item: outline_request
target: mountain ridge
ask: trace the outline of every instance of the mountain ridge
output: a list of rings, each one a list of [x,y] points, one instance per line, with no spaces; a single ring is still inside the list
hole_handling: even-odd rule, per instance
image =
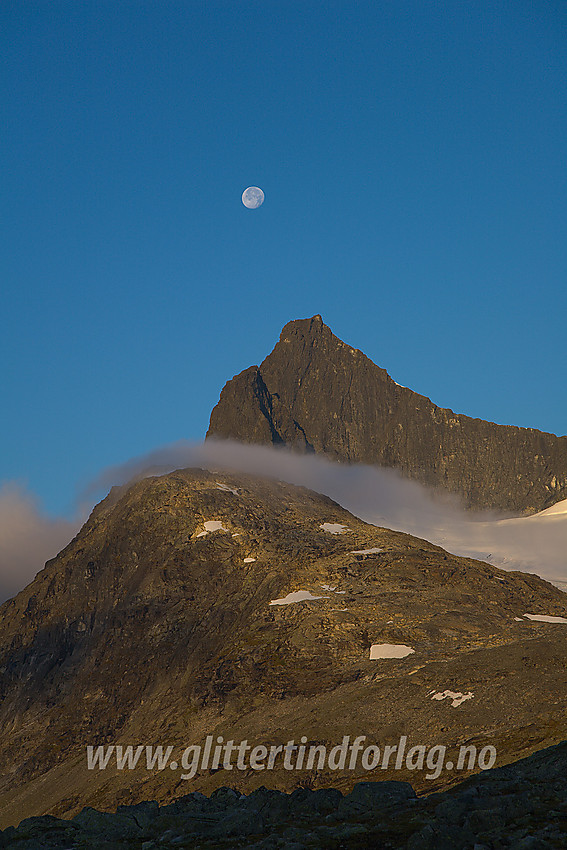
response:
[[[207,437],[232,438],[243,442],[292,446],[298,450],[323,454],[339,462],[371,464],[399,469],[406,476],[461,497],[468,508],[497,510],[526,514],[541,512],[567,496],[567,438],[528,428],[493,423],[436,406],[430,399],[396,383],[382,367],[375,365],[363,352],[344,343],[326,326],[319,314],[309,319],[293,320],[285,325],[272,352],[259,365],[247,368],[227,382],[212,412]]]
[[[346,735],[391,744],[406,734],[412,743],[495,745],[500,766],[563,739],[567,709],[565,682],[567,595],[535,575],[506,572],[485,563],[452,555],[424,540],[363,522],[326,496],[304,488],[257,476],[190,469],[147,478],[113,490],[94,510],[79,533],[27,588],[0,608],[0,828],[17,824],[22,817],[45,814],[70,816],[86,805],[104,808],[151,799],[166,802],[196,789],[207,794],[228,782],[247,794],[264,784],[290,791],[306,780],[318,789],[331,785],[345,791],[358,782],[376,777],[367,771],[288,771],[280,767],[270,773],[200,770],[189,784],[172,770],[87,770],[85,746],[163,744],[182,748],[202,742],[207,734],[262,744],[300,738],[332,747]],[[432,783],[415,771],[380,771],[380,778],[408,781],[422,793],[450,786],[468,773],[444,773]],[[380,656],[384,647],[404,648],[404,657]],[[461,693],[454,706],[444,692]],[[541,700],[541,693],[554,690],[554,700]],[[304,601],[289,599],[300,591]]]

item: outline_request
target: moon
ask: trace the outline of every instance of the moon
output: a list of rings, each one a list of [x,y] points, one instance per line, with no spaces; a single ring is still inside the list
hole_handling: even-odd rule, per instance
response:
[[[254,186],[252,186],[245,189],[242,195],[242,204],[249,209],[255,209],[261,206],[264,201],[264,194],[263,190]]]

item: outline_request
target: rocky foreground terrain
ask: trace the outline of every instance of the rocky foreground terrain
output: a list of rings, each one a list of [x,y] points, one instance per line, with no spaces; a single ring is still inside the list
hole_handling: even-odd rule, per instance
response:
[[[113,489],[70,544],[19,594],[0,608],[0,828],[16,826],[26,817],[44,815],[74,817],[86,806],[109,811],[151,800],[166,806],[197,791],[207,795],[226,785],[258,802],[261,786],[313,800],[340,800],[337,795],[310,797],[307,792],[331,788],[345,795],[362,782],[381,780],[408,782],[419,795],[447,789],[480,770],[479,761],[457,765],[461,745],[495,753],[496,768],[564,740],[567,723],[567,595],[534,575],[505,572],[485,563],[451,555],[423,540],[363,523],[327,497],[305,489],[266,479],[188,469]],[[283,750],[271,768],[200,760],[183,774],[180,755],[190,746],[204,746],[207,737]],[[283,745],[332,748],[357,738],[380,750],[379,761],[348,765],[315,759],[285,766]],[[116,748],[105,770],[87,765],[86,747],[172,747],[171,759],[160,770],[143,762],[118,766]],[[199,796],[178,806],[249,806],[224,792],[208,804]],[[419,748],[447,748],[438,770],[419,761]],[[385,760],[386,748],[401,746],[414,757]]]
[[[284,445],[327,455],[331,459],[397,468],[408,477],[458,495],[471,508],[504,510],[525,514],[536,513],[567,497],[567,436],[560,437],[532,429],[499,425],[440,408],[427,398],[395,383],[384,369],[377,366],[361,352],[338,339],[318,316],[308,319],[290,321],[283,329],[278,344],[259,366],[251,366],[227,383],[211,416],[208,437],[232,438],[243,442]]]
[[[490,770],[459,785],[454,790],[418,798],[409,783],[391,781],[359,783],[346,796],[336,789],[299,788],[289,794],[261,787],[247,796],[227,787],[219,788],[208,798],[196,791],[160,808],[156,801],[121,807],[113,814],[85,808],[70,821],[49,817],[30,818],[0,834],[0,848],[35,850],[46,848],[82,848],[154,850],[161,848],[286,848],[290,850],[305,848],[402,848],[408,850],[540,850],[564,848],[567,837],[567,744],[561,744],[509,766]]]

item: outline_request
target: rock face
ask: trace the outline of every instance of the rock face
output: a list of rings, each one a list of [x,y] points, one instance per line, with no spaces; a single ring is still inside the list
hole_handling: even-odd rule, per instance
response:
[[[253,366],[228,381],[211,416],[208,435],[255,443],[287,444],[302,450],[323,453],[336,460],[394,467],[409,477],[461,496],[468,507],[506,510],[527,514],[539,511],[567,497],[567,436],[559,437],[532,429],[499,425],[462,415],[437,407],[429,399],[395,383],[383,369],[333,335],[319,315],[309,319],[293,321],[285,326],[276,347],[260,366]]]
[[[534,575],[504,572],[488,564],[451,555],[423,540],[363,523],[328,498],[303,488],[249,476],[183,470],[112,490],[70,544],[20,594],[0,607],[0,827],[5,828],[33,815],[74,815],[86,805],[103,809],[150,800],[166,803],[195,791],[208,793],[228,784],[246,795],[263,785],[280,790],[335,788],[345,794],[357,783],[379,779],[408,782],[419,792],[444,789],[479,769],[479,761],[437,771],[401,757],[399,768],[386,757],[386,746],[442,746],[455,766],[460,747],[495,748],[497,767],[562,740],[567,723],[567,595]],[[273,767],[197,760],[191,775],[182,775],[182,755],[189,746],[203,746],[207,737],[281,750]],[[332,748],[359,738],[382,753],[373,767],[358,760],[351,769],[325,760],[285,767],[283,745]],[[87,768],[86,747],[111,747],[108,768]],[[146,747],[173,747],[161,770],[148,764]],[[118,747],[141,748],[140,762],[118,766]],[[88,812],[79,823],[83,830],[94,822]],[[530,620],[526,614],[555,618],[550,621]]]

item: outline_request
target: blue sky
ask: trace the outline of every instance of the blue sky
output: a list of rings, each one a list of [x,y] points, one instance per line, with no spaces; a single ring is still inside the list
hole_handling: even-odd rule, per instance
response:
[[[268,355],[286,321],[319,313],[338,336],[366,353],[396,380],[447,408],[494,421],[567,434],[565,379],[566,268],[567,4],[558,2],[381,2],[275,2],[267,0],[159,2],[3,1],[0,7],[1,102],[3,115],[0,268],[2,395],[0,482],[17,481],[29,489],[51,515],[72,512],[76,491],[103,469],[178,439],[202,439],[225,380]],[[247,185],[261,186],[267,198],[259,210],[247,211],[239,198]]]

